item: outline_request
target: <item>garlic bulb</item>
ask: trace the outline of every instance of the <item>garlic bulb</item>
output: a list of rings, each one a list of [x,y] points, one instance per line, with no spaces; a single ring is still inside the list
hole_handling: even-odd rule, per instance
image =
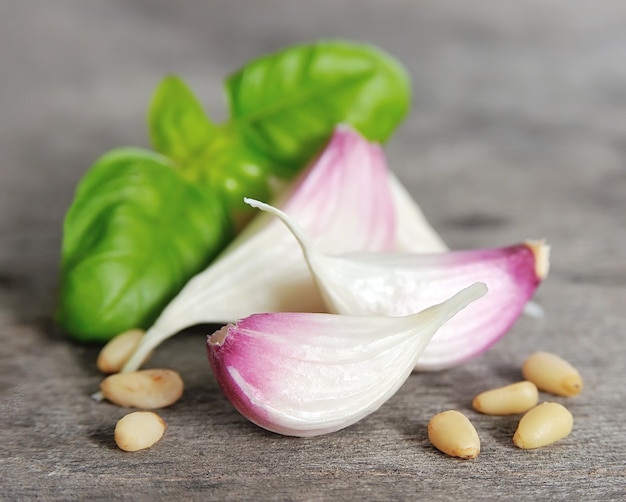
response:
[[[327,304],[329,311],[349,315],[377,315],[400,316],[417,312],[448,297],[456,291],[478,281],[486,283],[489,288],[488,294],[442,327],[417,363],[417,369],[424,370],[442,369],[462,363],[483,352],[505,334],[519,316],[524,307],[548,272],[549,266],[549,247],[541,241],[530,241],[502,248],[427,254],[405,253],[353,253],[330,255],[319,252],[299,225],[284,212],[258,201],[246,199],[248,204],[273,214],[281,219],[299,241],[306,260]]]
[[[415,314],[403,317],[351,316],[317,313],[277,313],[255,314],[220,329],[207,339],[207,349],[211,367],[223,392],[240,413],[259,426],[280,434],[306,437],[329,433],[347,427],[375,411],[394,394],[407,379],[420,355],[436,331],[455,314],[486,293],[487,287],[477,282],[443,302]]]

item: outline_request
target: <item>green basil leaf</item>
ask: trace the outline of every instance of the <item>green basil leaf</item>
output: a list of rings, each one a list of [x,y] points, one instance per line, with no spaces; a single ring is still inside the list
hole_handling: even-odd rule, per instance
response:
[[[254,60],[229,77],[225,84],[231,115],[231,126],[237,130],[244,142],[259,152],[279,168],[291,173],[301,168],[322,146],[338,123],[348,123],[371,141],[385,141],[408,112],[410,101],[410,83],[404,68],[392,57],[370,46],[339,41],[322,41],[314,44],[297,46]]]
[[[200,185],[204,185],[209,192],[218,194],[233,217],[237,219],[239,215],[255,214],[251,207],[243,202],[244,196],[268,201],[272,194],[270,187],[271,173],[272,169],[267,160],[249,147],[230,135],[228,129],[222,128],[218,132],[208,156],[199,159],[196,164],[188,167],[188,172],[193,173],[193,179]]]
[[[155,91],[149,108],[148,117],[149,136],[155,149],[184,167],[184,163],[188,160],[198,156],[205,150],[215,134],[216,126],[210,121],[198,100],[186,84],[178,76],[168,76],[162,80]]]
[[[223,247],[229,234],[221,200],[210,197],[178,175],[168,160],[160,155],[139,149],[118,149],[105,155],[89,170],[80,183],[64,223],[60,301],[56,319],[70,335],[80,340],[103,341],[122,331],[136,327],[148,327],[189,278],[206,266]]]

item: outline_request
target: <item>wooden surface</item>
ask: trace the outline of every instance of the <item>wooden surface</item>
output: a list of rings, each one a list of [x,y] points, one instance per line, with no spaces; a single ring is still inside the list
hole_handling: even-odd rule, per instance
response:
[[[479,500],[625,500],[626,494],[625,374],[626,332],[626,3],[617,1],[463,1],[441,0],[195,1],[135,0],[111,2],[4,0],[0,6],[0,404],[0,500]],[[151,364],[179,369],[187,385],[183,400],[161,413],[169,425],[165,436],[155,448],[134,454],[119,451],[113,441],[113,426],[126,410],[88,398],[101,379],[94,366],[97,348],[69,342],[50,321],[55,299],[62,219],[77,181],[96,157],[113,147],[127,144],[146,145],[144,115],[152,89],[163,74],[173,71],[188,79],[214,117],[224,116],[220,84],[225,75],[250,58],[289,44],[324,37],[341,37],[368,41],[393,53],[406,64],[414,81],[413,111],[386,149],[389,160],[448,243],[455,249],[503,245],[531,237],[546,237],[552,245],[552,271],[536,298],[547,312],[542,321],[523,317],[495,348],[467,365],[439,373],[414,375],[380,411],[344,431],[313,439],[287,438],[264,432],[238,415],[217,389],[204,354],[204,329],[172,339],[158,351]],[[578,366],[586,381],[584,393],[572,399],[555,399],[567,405],[576,420],[571,436],[557,444],[537,451],[518,451],[510,441],[518,419],[480,416],[469,408],[471,397],[480,390],[519,379],[522,359],[538,348],[557,352]],[[471,417],[482,438],[482,454],[472,462],[444,457],[427,442],[426,425],[432,414],[452,407]]]

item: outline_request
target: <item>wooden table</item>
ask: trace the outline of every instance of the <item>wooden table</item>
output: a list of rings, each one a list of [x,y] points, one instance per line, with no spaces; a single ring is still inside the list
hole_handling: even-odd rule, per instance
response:
[[[7,0],[0,9],[0,363],[0,498],[4,500],[516,500],[625,500],[626,494],[625,370],[626,340],[626,6],[623,2],[543,1],[491,2],[373,0],[265,1],[147,1],[107,2]],[[386,149],[390,164],[453,249],[508,245],[530,237],[546,237],[552,246],[552,271],[535,298],[546,310],[544,319],[521,318],[501,342],[475,361],[445,372],[412,375],[398,393],[375,414],[346,430],[309,440],[272,435],[246,422],[221,395],[211,375],[204,351],[204,327],[174,338],[157,351],[151,365],[178,368],[187,383],[183,400],[161,413],[169,425],[164,439],[152,449],[130,455],[115,448],[112,427],[126,410],[89,399],[101,379],[93,364],[99,348],[70,342],[53,324],[62,220],[77,181],[97,156],[120,144],[146,145],[144,115],[152,89],[164,73],[175,71],[189,81],[214,117],[224,116],[220,84],[226,74],[251,58],[289,44],[324,37],[364,40],[388,50],[405,63],[413,78],[413,110]],[[580,397],[554,399],[567,405],[576,419],[572,434],[556,445],[533,451],[517,450],[510,441],[519,417],[486,417],[471,411],[470,400],[477,391],[520,379],[520,362],[537,348],[557,352],[577,366],[587,383]],[[472,419],[482,438],[482,454],[472,462],[442,456],[427,441],[426,425],[431,415],[448,408],[460,409]]]

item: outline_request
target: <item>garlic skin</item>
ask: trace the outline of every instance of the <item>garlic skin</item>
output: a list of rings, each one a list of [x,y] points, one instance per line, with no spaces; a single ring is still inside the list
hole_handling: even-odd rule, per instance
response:
[[[443,302],[412,315],[403,317],[351,316],[317,313],[276,313],[254,314],[233,324],[226,325],[207,338],[207,349],[210,365],[223,392],[241,414],[264,429],[284,435],[307,437],[333,432],[353,424],[375,411],[395,393],[407,379],[420,355],[437,330],[456,313],[487,292],[487,287],[482,283],[475,283]]]
[[[549,247],[542,241],[531,241],[500,248],[425,254],[407,253],[351,253],[330,255],[319,252],[300,226],[286,213],[266,204],[250,199],[245,199],[248,204],[268,212],[280,218],[299,241],[306,260],[327,304],[329,311],[349,315],[377,315],[402,316],[417,312],[448,297],[456,291],[477,281],[486,282],[490,292],[482,299],[469,307],[440,329],[415,365],[417,370],[438,370],[458,365],[482,353],[503,336],[517,319],[540,283],[547,275],[549,268]]]
[[[126,372],[138,369],[147,354],[165,340],[182,330],[197,324],[230,322],[257,312],[299,311],[316,312],[325,311],[324,302],[311,277],[298,245],[284,225],[267,215],[259,214],[209,267],[192,278],[169,304],[145,334],[138,347],[121,371]],[[395,232],[395,218],[393,200],[387,184],[387,166],[381,145],[371,143],[347,126],[338,126],[323,152],[300,176],[277,204],[296,217],[316,245],[326,252],[338,253],[356,250],[383,251],[392,249]]]

